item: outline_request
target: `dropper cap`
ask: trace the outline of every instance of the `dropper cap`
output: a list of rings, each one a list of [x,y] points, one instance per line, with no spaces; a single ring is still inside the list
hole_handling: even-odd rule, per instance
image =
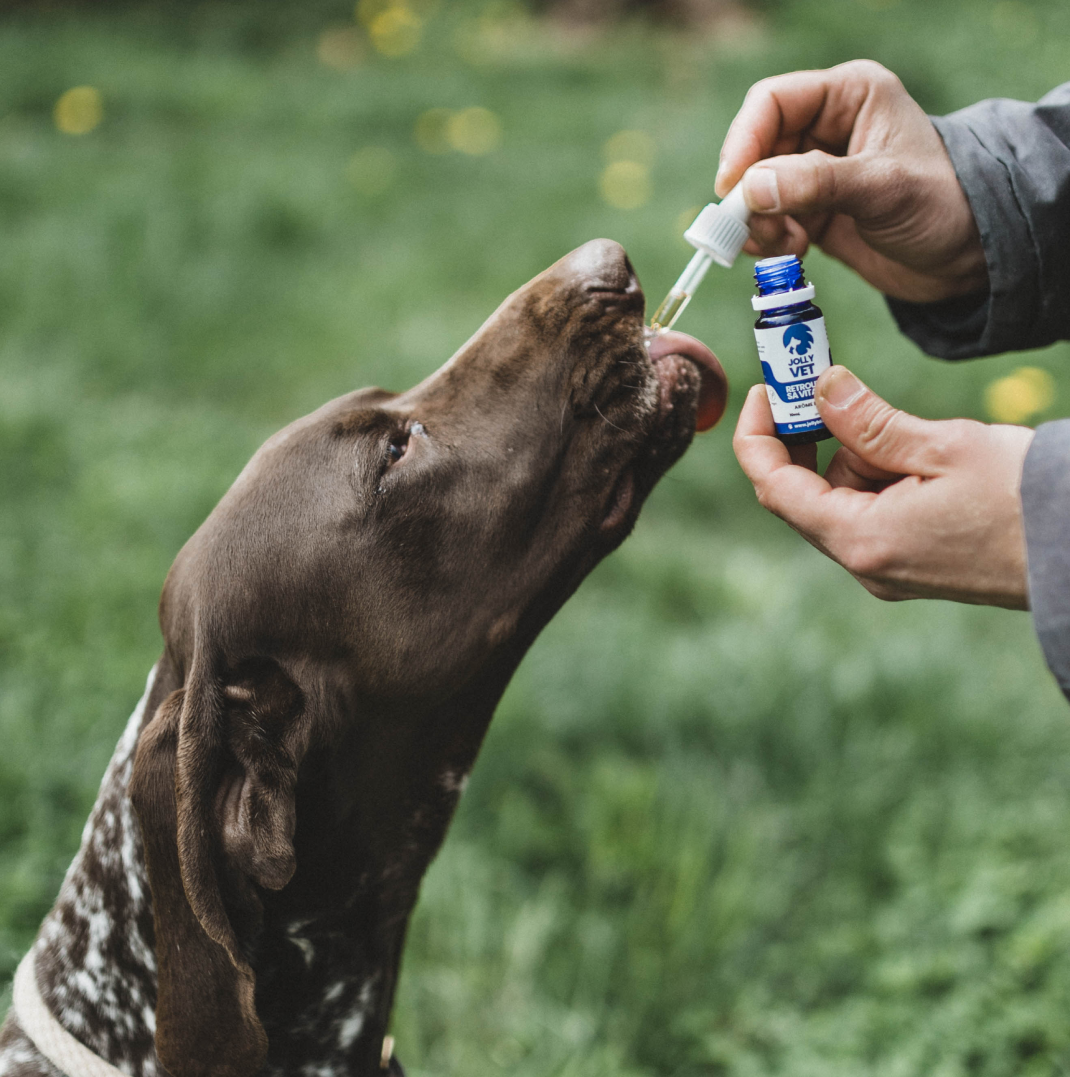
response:
[[[720,265],[730,269],[749,236],[748,224],[752,214],[744,200],[741,184],[737,184],[720,203],[710,203],[702,210],[684,234],[684,239],[698,250],[707,254]]]

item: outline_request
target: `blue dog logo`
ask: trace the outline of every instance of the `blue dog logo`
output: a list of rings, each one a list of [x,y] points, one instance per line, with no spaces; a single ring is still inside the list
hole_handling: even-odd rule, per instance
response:
[[[783,343],[786,349],[796,362],[800,361],[812,351],[814,340],[812,331],[806,323],[798,323],[788,327],[783,334]]]
[[[788,327],[784,332],[782,340],[788,355],[788,364],[791,377],[797,379],[815,377],[815,359],[813,353],[814,341],[813,332],[806,323],[798,323]]]

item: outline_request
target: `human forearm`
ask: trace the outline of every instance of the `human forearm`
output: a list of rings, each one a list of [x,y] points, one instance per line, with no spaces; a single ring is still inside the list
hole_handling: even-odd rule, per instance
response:
[[[927,352],[944,358],[957,359],[1043,346],[1070,337],[1070,215],[1070,83],[1066,83],[1035,104],[999,99],[984,101],[935,122],[976,219],[987,266],[988,290],[971,302],[914,303],[893,299],[888,302],[902,330]]]

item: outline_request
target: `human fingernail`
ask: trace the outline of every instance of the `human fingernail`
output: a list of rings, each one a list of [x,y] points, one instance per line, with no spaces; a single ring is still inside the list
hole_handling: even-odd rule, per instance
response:
[[[780,199],[776,172],[772,168],[762,167],[753,167],[746,172],[744,179],[744,192],[748,206],[755,212],[774,212],[780,209]]]
[[[822,380],[819,390],[819,394],[831,407],[842,410],[848,407],[865,392],[865,387],[861,381],[844,367],[834,366]]]

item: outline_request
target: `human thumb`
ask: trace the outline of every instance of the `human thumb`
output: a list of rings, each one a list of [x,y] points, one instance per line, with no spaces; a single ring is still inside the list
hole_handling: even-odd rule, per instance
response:
[[[867,387],[845,367],[836,365],[823,372],[815,386],[815,402],[825,424],[841,443],[869,464],[895,474],[935,475],[930,450],[938,424],[914,416],[894,408]]]
[[[752,212],[763,214],[777,214],[802,215],[829,209],[857,216],[856,208],[871,203],[875,194],[874,182],[862,159],[857,156],[839,157],[817,150],[801,154],[786,155],[767,159],[749,168],[741,180],[745,201]]]

